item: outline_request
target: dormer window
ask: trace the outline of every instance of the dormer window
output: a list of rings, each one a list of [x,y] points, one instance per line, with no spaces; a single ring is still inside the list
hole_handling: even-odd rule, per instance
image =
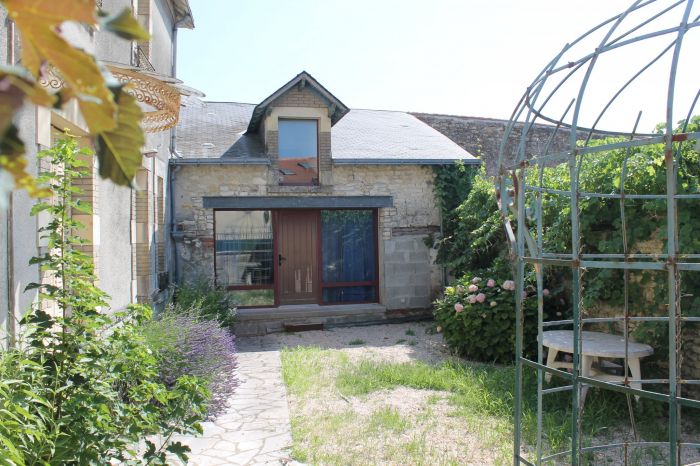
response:
[[[280,184],[287,185],[319,185],[318,168],[318,121],[314,119],[285,119],[279,118],[278,123]]]

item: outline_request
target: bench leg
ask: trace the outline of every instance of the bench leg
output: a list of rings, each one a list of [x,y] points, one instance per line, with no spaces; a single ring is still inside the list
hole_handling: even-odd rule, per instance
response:
[[[556,357],[558,354],[558,350],[552,349],[554,348],[549,348],[548,351],[547,360],[546,364],[548,367],[555,368],[555,365]],[[551,380],[552,374],[548,373],[546,373],[544,379],[548,384]]]
[[[581,360],[581,374],[583,377],[592,378],[592,366],[594,357],[590,356],[582,355]],[[583,406],[587,395],[587,393],[590,387],[587,384],[582,387],[581,397],[579,401],[580,405]]]
[[[641,380],[642,376],[641,377],[640,361],[637,357],[632,359],[628,359],[628,364],[632,377],[632,379]],[[630,387],[637,389],[642,389],[642,385],[639,381],[630,383]],[[635,396],[636,401],[639,401],[639,396]]]

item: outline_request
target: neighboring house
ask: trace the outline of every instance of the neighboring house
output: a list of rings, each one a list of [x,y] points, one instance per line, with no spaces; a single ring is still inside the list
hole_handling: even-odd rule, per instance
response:
[[[176,242],[176,273],[180,281],[212,279],[229,290],[241,306],[237,331],[244,333],[263,333],[297,325],[344,324],[410,316],[428,309],[443,283],[443,270],[432,262],[434,251],[425,245],[426,236],[440,232],[441,220],[433,190],[434,173],[430,165],[452,164],[457,159],[473,165],[481,162],[438,131],[405,112],[350,109],[306,72],[302,72],[259,104],[213,102],[183,107],[176,134],[176,157],[171,160],[173,171],[174,238]]]
[[[78,25],[68,23],[61,27],[67,39],[92,53],[107,66],[117,78],[132,85],[132,92],[143,105],[146,116],[142,125],[147,133],[143,164],[135,179],[137,190],[117,186],[97,176],[96,160],[92,159],[89,169],[93,173],[79,181],[84,192],[83,200],[92,204],[94,214],[76,216],[87,226],[82,235],[90,244],[84,248],[94,259],[100,287],[110,295],[112,309],[121,309],[133,301],[158,301],[158,290],[167,284],[166,196],[168,187],[168,161],[171,151],[171,133],[167,130],[177,122],[180,104],[179,81],[173,78],[175,71],[175,47],[177,28],[193,28],[192,16],[187,0],[102,0],[97,3],[107,12],[116,12],[126,7],[133,7],[139,21],[152,36],[148,42],[134,43]],[[0,212],[0,329],[13,333],[15,319],[28,310],[37,297],[35,292],[23,292],[26,285],[43,279],[37,266],[29,264],[29,259],[45,251],[47,243],[39,238],[38,228],[47,220],[41,217],[30,217],[29,213],[34,202],[22,190],[10,194],[7,211]],[[46,168],[37,165],[36,151],[47,148],[68,129],[76,136],[86,135],[86,125],[74,106],[61,111],[38,108],[26,105],[16,120],[26,144],[31,171],[34,175]],[[0,62],[9,65],[18,63],[20,56],[18,33],[7,18],[6,12],[0,8]],[[51,73],[41,82],[51,90],[58,90],[62,85],[61,77]]]

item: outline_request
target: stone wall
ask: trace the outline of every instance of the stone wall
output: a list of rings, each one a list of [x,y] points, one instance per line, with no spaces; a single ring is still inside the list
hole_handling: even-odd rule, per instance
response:
[[[340,166],[333,167],[332,184],[324,186],[324,191],[304,194],[310,196],[364,196],[393,196],[394,207],[379,209],[378,222],[380,270],[380,301],[390,309],[405,309],[428,308],[432,300],[440,290],[442,273],[441,268],[432,264],[434,252],[426,246],[423,240],[429,233],[439,231],[440,215],[434,200],[432,169],[415,165],[395,166]],[[200,276],[214,278],[214,209],[203,209],[203,198],[207,196],[233,196],[290,195],[279,191],[277,186],[267,184],[269,166],[221,165],[180,166],[176,171],[174,195],[179,277],[186,282]]]
[[[495,119],[459,116],[441,115],[417,113],[413,115],[442,133],[472,154],[481,158],[489,175],[496,175],[498,170],[498,159],[501,142],[509,121]],[[529,155],[540,153],[545,149],[555,129],[553,126],[541,125],[537,125],[529,131],[527,144]],[[553,153],[566,150],[569,144],[569,132],[565,130],[557,131],[549,149],[549,153]],[[508,161],[514,160],[514,149],[518,145],[524,124],[518,123],[509,137],[508,154]]]

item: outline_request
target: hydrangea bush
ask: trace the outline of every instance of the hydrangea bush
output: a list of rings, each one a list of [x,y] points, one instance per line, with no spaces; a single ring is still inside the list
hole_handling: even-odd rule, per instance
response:
[[[457,354],[477,361],[506,363],[513,361],[515,344],[515,283],[508,277],[491,270],[480,276],[467,274],[445,289],[444,295],[434,303],[434,314],[436,330],[443,333],[446,342]],[[528,285],[525,292],[524,308],[526,316],[524,330],[524,351],[530,354],[536,352],[537,318],[537,298],[534,286]],[[550,300],[550,292],[545,288],[545,310],[549,309],[546,302]]]

